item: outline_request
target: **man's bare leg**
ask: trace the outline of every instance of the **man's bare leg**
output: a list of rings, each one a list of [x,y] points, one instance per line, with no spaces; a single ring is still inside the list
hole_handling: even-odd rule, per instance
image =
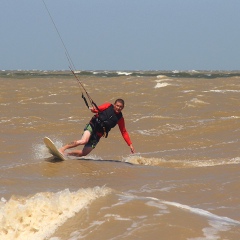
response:
[[[60,148],[59,151],[60,153],[64,154],[65,150],[67,150],[67,149],[76,147],[80,145],[84,145],[89,141],[91,134],[87,129],[85,132],[84,130],[84,132],[81,139],[79,140],[74,141]],[[86,150],[85,150],[86,152],[88,151]]]
[[[75,150],[68,153],[68,155],[73,156],[80,157],[88,155],[93,149],[92,147],[86,147],[86,146],[81,150]]]

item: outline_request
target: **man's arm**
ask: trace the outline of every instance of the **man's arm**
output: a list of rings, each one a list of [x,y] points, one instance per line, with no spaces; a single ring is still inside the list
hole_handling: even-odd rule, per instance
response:
[[[134,148],[131,141],[130,137],[125,127],[125,121],[123,117],[118,121],[118,125],[122,135],[124,139],[130,148],[132,153],[134,153]]]

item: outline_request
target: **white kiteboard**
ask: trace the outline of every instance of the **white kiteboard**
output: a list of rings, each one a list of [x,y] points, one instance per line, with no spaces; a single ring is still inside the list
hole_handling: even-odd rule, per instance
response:
[[[55,157],[60,159],[64,161],[64,160],[68,160],[67,159],[64,155],[60,153],[55,145],[50,138],[46,137],[43,140],[46,146],[49,150],[50,153]]]

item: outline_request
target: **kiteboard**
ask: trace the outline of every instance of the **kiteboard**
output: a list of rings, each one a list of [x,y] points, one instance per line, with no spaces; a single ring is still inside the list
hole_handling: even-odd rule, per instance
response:
[[[46,146],[49,150],[50,153],[55,157],[60,159],[64,161],[65,160],[67,160],[65,156],[61,153],[60,153],[55,145],[50,138],[46,137],[43,140]]]

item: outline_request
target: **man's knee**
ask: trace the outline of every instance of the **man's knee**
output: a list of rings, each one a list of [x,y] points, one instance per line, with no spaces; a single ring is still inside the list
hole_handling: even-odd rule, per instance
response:
[[[82,145],[86,145],[88,142],[88,140],[84,139],[83,138],[81,146]]]
[[[82,139],[77,141],[77,145],[84,145],[88,143],[88,139],[84,138],[82,138]]]

